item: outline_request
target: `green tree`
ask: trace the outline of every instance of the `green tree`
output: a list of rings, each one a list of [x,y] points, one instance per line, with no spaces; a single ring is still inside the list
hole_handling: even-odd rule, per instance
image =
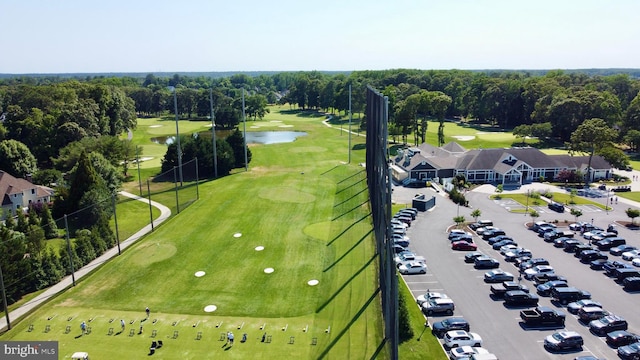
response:
[[[593,156],[601,152],[604,148],[613,146],[612,141],[616,138],[617,134],[615,130],[610,127],[604,120],[597,118],[584,121],[571,135],[570,149],[570,153],[587,153],[589,157],[588,163],[587,174],[585,181],[586,185],[592,180],[591,165]]]
[[[640,130],[632,129],[627,132],[627,133],[624,137],[624,142],[629,146],[632,151],[637,152],[639,148],[640,144]]]
[[[473,217],[475,222],[477,222],[479,217],[481,216],[481,210],[479,209],[474,209],[471,213],[470,215]]]
[[[57,225],[52,216],[49,206],[45,204],[42,209],[41,220],[41,226],[44,231],[46,239],[52,239],[58,237],[58,229]]]
[[[532,136],[532,126],[530,125],[522,124],[524,125],[519,125],[515,127],[512,131],[513,135],[522,139],[522,145],[526,144],[526,137],[528,137]]]
[[[529,214],[532,220],[532,223],[535,223],[537,217],[538,218],[540,216],[538,212],[535,210],[531,210],[530,209]]]
[[[414,337],[414,333],[411,324],[409,313],[407,306],[407,302],[404,295],[404,291],[398,291],[398,321],[399,339],[401,343],[409,340]]]
[[[245,167],[245,152],[244,137],[242,133],[239,129],[237,129],[229,135],[226,139],[227,142],[231,147],[233,151],[235,162],[235,167]],[[247,153],[247,162],[250,163],[252,156],[251,151],[247,145],[246,149]]]
[[[640,216],[640,210],[631,208],[628,208],[625,212],[628,217],[631,218],[632,225],[634,225],[634,219]]]
[[[0,142],[0,169],[18,178],[24,178],[30,174],[34,174],[37,170],[37,163],[35,158],[32,154],[27,146],[21,142],[16,140],[4,140]]]
[[[466,221],[464,216],[460,215],[453,218],[453,220],[458,228]]]
[[[579,217],[583,215],[582,211],[574,208],[573,207],[570,211],[570,214],[575,217],[575,222],[577,222]]]

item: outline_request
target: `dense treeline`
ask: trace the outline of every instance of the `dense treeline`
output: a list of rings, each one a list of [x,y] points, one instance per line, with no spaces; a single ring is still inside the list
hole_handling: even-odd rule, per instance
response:
[[[432,71],[399,69],[395,70],[340,73],[313,72],[239,73],[215,78],[206,74],[162,76],[151,74],[144,76],[78,76],[72,79],[52,76],[25,76],[0,79],[0,168],[20,178],[31,174],[37,184],[57,184],[55,202],[26,216],[19,214],[0,227],[0,262],[10,285],[10,299],[15,300],[25,293],[50,285],[68,272],[69,251],[54,252],[42,246],[44,240],[61,235],[50,219],[88,209],[73,226],[74,243],[70,252],[74,267],[84,264],[114,245],[114,236],[107,226],[112,211],[105,200],[118,190],[127,173],[128,165],[135,156],[134,146],[121,135],[136,127],[137,117],[165,116],[174,113],[174,95],[179,118],[207,121],[213,105],[216,129],[235,129],[245,111],[248,120],[262,119],[268,112],[267,104],[280,103],[303,109],[314,109],[332,113],[363,113],[365,106],[365,87],[370,84],[389,97],[390,135],[416,143],[425,142],[428,120],[438,120],[438,144],[444,143],[443,123],[448,119],[473,120],[512,130],[523,139],[527,136],[551,137],[560,142],[568,142],[581,124],[590,119],[603,119],[599,124],[615,129],[607,143],[626,144],[630,150],[637,151],[640,140],[640,72],[614,73],[603,70],[580,71]],[[244,145],[240,131],[233,131],[230,137],[217,142],[218,168],[220,175],[226,175],[235,167],[244,167]],[[205,137],[181,137],[183,162],[197,157],[201,176],[213,176],[212,142]],[[169,170],[177,165],[177,149],[174,143],[168,147],[159,172]],[[365,128],[367,118],[361,117],[361,128]]]

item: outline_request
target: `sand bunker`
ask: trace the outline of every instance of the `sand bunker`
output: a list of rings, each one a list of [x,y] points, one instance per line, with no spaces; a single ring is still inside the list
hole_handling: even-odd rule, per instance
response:
[[[451,136],[457,140],[462,141],[470,141],[476,138],[474,137],[476,136],[466,136],[459,135],[455,136]]]

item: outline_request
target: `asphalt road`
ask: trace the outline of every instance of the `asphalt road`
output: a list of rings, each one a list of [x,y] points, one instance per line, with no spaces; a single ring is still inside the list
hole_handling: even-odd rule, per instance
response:
[[[489,284],[484,283],[483,276],[487,270],[475,270],[472,265],[463,262],[465,252],[452,252],[446,236],[448,228],[453,225],[453,217],[461,214],[471,221],[470,213],[473,209],[456,206],[442,194],[438,194],[429,189],[410,189],[395,187],[394,200],[400,203],[408,203],[416,192],[436,197],[436,207],[428,212],[420,213],[407,232],[411,240],[411,250],[426,258],[428,267],[427,275],[409,275],[404,277],[415,297],[429,290],[444,292],[456,302],[455,316],[462,316],[469,321],[472,331],[481,335],[484,341],[484,347],[494,353],[501,359],[572,359],[580,355],[592,355],[610,360],[618,358],[615,350],[606,345],[603,338],[596,337],[572,315],[562,309],[567,314],[566,329],[578,331],[586,341],[583,351],[560,354],[547,352],[543,346],[543,338],[557,330],[550,329],[536,330],[522,328],[520,324],[519,309],[509,309],[490,297]],[[592,298],[602,303],[605,309],[615,314],[623,316],[629,323],[629,331],[640,333],[640,314],[637,310],[637,305],[640,300],[640,293],[626,293],[620,286],[601,272],[592,270],[573,256],[545,242],[534,233],[526,229],[524,224],[531,221],[530,217],[509,212],[500,204],[488,198],[488,193],[474,192],[468,193],[467,198],[473,207],[481,209],[483,219],[492,219],[495,225],[503,229],[521,245],[533,251],[534,256],[547,258],[559,274],[567,277],[569,284],[592,293]],[[628,204],[609,212],[599,211],[585,213],[579,220],[588,221],[593,217],[595,225],[604,226],[615,220],[629,221],[624,211]],[[517,276],[517,270],[513,264],[505,262],[500,254],[481,239],[475,237],[479,250],[501,261],[501,268]],[[571,215],[545,211],[538,220],[574,220]],[[619,235],[625,237],[628,243],[639,245],[638,234],[623,228]],[[556,307],[547,297],[540,297],[540,304]],[[523,283],[535,292],[535,284],[523,279]],[[430,323],[447,317],[430,317]]]

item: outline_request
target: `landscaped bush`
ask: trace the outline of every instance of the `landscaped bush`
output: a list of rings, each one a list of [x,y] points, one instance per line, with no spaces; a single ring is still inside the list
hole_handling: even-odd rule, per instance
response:
[[[467,206],[469,204],[468,203],[464,195],[461,193],[454,187],[450,192],[449,195],[450,199],[455,203],[463,206]]]

